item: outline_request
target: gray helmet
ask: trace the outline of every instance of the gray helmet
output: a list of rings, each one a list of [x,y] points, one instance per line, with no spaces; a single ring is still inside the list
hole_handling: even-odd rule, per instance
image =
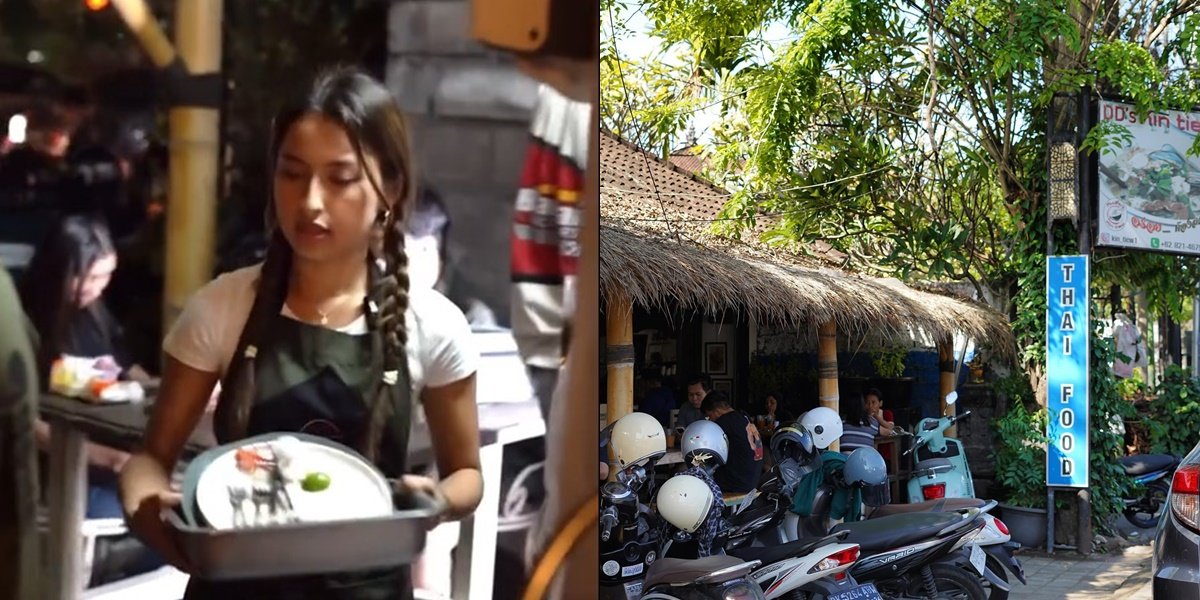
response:
[[[888,480],[886,464],[879,452],[873,448],[863,447],[855,450],[847,457],[843,471],[843,478],[849,485],[862,488],[863,496],[863,502],[869,506],[881,506],[890,503],[890,488]]]
[[[808,466],[819,458],[820,451],[816,448],[811,435],[803,425],[795,424],[789,424],[777,430],[770,439],[770,449],[777,463],[789,458],[794,459],[800,466]]]

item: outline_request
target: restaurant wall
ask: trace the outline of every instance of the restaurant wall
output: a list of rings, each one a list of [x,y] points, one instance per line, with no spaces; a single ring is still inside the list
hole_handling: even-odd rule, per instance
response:
[[[509,251],[512,209],[529,136],[529,122],[537,95],[537,83],[519,72],[511,55],[486,48],[468,37],[470,3],[466,0],[393,0],[389,18],[389,53],[386,82],[409,118],[415,160],[420,180],[440,191],[453,221],[449,237],[451,276],[466,296],[476,297],[491,307],[502,325],[508,325],[510,284]]]
[[[701,330],[701,341],[697,349],[698,363],[703,371],[712,381],[715,389],[726,388],[738,408],[746,407],[747,401],[739,392],[739,388],[744,387],[744,381],[747,376],[745,371],[749,356],[743,352],[747,332],[745,326],[739,327],[737,323],[731,320],[714,323],[712,319],[706,319]],[[723,363],[719,360],[723,355]]]

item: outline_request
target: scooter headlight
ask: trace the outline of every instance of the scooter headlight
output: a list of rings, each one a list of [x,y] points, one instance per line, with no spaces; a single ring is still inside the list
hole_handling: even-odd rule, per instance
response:
[[[723,592],[723,600],[757,600],[763,598],[761,591],[758,587],[743,581],[739,581],[726,586]]]

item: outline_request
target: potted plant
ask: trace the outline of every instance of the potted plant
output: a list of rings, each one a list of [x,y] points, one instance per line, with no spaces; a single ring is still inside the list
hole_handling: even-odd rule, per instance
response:
[[[873,361],[877,374],[881,377],[886,378],[897,378],[902,376],[905,370],[905,359],[908,353],[908,348],[897,347],[891,349],[880,351],[874,354]]]
[[[1000,504],[1002,519],[1009,529],[1013,540],[1030,547],[1043,546],[1046,539],[1046,503],[1047,499],[1045,481],[1046,449],[1046,412],[1044,408],[1031,412],[1019,396],[1010,397],[1011,407],[1007,413],[994,421],[997,443],[994,455],[996,468],[996,481],[1004,490],[1006,502]]]

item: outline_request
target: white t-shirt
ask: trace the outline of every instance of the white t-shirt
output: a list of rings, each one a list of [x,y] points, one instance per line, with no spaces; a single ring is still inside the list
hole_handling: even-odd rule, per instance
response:
[[[164,351],[186,365],[202,371],[218,373],[224,377],[252,307],[261,264],[223,274],[204,286],[191,297],[163,342]],[[467,321],[456,305],[434,290],[416,289],[410,291],[406,320],[408,334],[407,355],[414,400],[424,388],[443,386],[467,377],[476,371],[479,358]],[[336,331],[349,334],[366,334],[367,329],[365,316]],[[294,319],[294,315],[285,305],[281,313]]]

